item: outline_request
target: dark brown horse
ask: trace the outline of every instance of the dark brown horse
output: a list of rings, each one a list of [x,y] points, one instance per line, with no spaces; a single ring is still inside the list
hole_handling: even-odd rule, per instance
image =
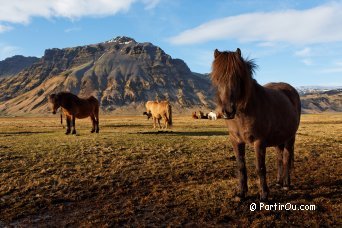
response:
[[[201,111],[199,111],[199,119],[208,119],[208,114],[207,112],[204,116],[204,113]]]
[[[91,96],[89,98],[85,99],[80,98],[73,94],[68,92],[61,92],[57,94],[51,94],[49,97],[49,101],[52,105],[53,113],[55,115],[57,110],[60,106],[62,110],[66,117],[67,127],[66,134],[70,134],[71,130],[71,125],[73,129],[71,134],[76,134],[75,123],[75,117],[80,119],[85,118],[90,116],[92,123],[92,128],[91,132],[99,133],[99,102],[95,97]],[[62,114],[61,116],[61,123],[62,121]]]
[[[277,184],[283,186],[283,190],[288,190],[290,186],[290,169],[293,165],[295,136],[300,122],[301,105],[298,93],[293,87],[285,83],[270,83],[264,86],[259,85],[252,77],[256,66],[252,60],[245,60],[242,56],[239,48],[234,52],[221,52],[216,49],[214,53],[214,60],[212,66],[212,73],[211,77],[213,85],[217,88],[218,105],[226,119],[230,139],[236,156],[239,175],[239,190],[237,194],[237,199],[244,198],[248,190],[247,183],[247,174],[245,162],[245,143],[249,144],[254,147],[256,158],[256,167],[259,178],[260,200],[267,200],[269,191],[266,180],[266,174],[265,157],[266,147],[275,147],[278,154],[277,165],[278,163]]]

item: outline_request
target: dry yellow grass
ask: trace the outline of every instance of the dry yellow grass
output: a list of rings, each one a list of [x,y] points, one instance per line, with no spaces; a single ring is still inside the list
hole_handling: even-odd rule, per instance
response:
[[[249,182],[248,198],[243,202],[237,203],[232,200],[236,184],[236,168],[235,159],[223,121],[193,120],[189,117],[175,116],[173,129],[163,133],[152,130],[152,122],[142,117],[101,117],[100,134],[90,134],[90,120],[76,120],[78,136],[65,136],[57,117],[51,118],[0,118],[0,227],[5,225],[84,226],[98,225],[121,226],[185,225],[212,226],[241,225],[245,226],[266,225],[319,225],[336,226],[341,225],[341,164],[342,114],[325,114],[323,115],[303,115],[297,138],[295,153],[295,168],[293,172],[293,190],[285,192],[275,186],[276,172],[275,150],[268,148],[267,159],[267,176],[270,189],[270,203],[313,204],[317,206],[316,211],[249,211],[250,203],[258,203],[258,192],[254,161],[254,153],[249,147],[247,153],[247,163]]]

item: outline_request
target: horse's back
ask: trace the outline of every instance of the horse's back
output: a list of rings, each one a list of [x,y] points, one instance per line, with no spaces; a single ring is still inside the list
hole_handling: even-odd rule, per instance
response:
[[[279,91],[283,93],[289,100],[300,116],[301,108],[300,98],[299,95],[296,89],[287,83],[280,82],[278,83],[269,83],[263,86],[266,88]]]
[[[99,103],[98,98],[97,100],[94,96],[90,96],[87,100],[89,101],[87,102],[94,104],[94,105],[98,105]]]

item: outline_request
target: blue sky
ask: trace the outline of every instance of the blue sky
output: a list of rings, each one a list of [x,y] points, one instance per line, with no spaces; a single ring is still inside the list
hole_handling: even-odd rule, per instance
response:
[[[190,0],[31,0],[0,0],[0,60],[18,54],[29,56],[42,56],[45,49],[71,47],[102,42],[117,36],[129,36],[140,42],[150,42],[161,47],[164,51],[173,57],[183,59],[192,71],[202,73],[210,73],[215,48],[221,50],[234,50],[239,47],[245,57],[253,58],[259,66],[255,76],[256,80],[262,84],[272,81],[284,81],[297,86],[312,85],[335,86],[342,86],[342,1],[292,0],[207,0],[194,1]]]

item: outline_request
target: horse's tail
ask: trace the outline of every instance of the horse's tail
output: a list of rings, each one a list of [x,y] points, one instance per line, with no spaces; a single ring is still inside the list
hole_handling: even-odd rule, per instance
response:
[[[172,126],[172,108],[170,104],[168,104],[167,107],[168,122],[168,125],[171,126]]]

